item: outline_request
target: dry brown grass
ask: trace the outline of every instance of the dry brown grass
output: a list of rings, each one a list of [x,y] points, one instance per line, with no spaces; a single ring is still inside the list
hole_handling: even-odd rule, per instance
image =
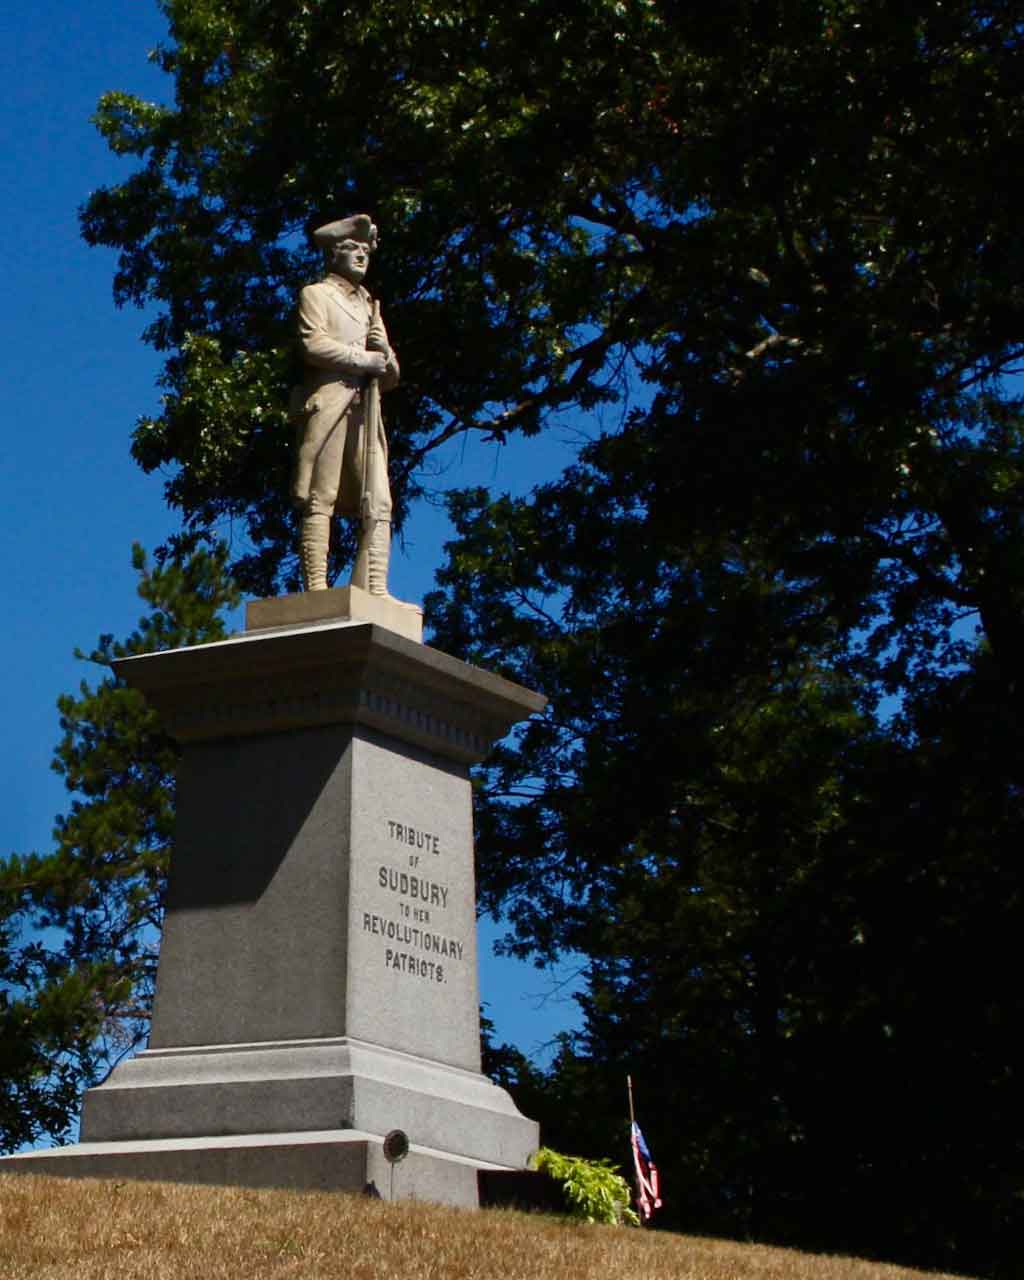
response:
[[[409,1202],[392,1204],[343,1195],[62,1179],[0,1175],[0,1280],[329,1280],[596,1280],[909,1280],[924,1273],[866,1262],[624,1228],[578,1225],[554,1218],[495,1211],[469,1212]]]

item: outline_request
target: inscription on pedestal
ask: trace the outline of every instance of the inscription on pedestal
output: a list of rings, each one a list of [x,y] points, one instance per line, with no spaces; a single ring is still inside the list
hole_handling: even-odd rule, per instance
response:
[[[399,869],[401,863],[381,864],[377,871],[377,888],[388,894],[393,908],[388,912],[362,911],[362,931],[380,938],[384,967],[425,981],[446,984],[449,980],[452,962],[461,963],[465,960],[465,942],[445,930],[450,889],[448,884],[430,875],[442,860],[439,835],[412,825],[387,818],[386,825],[389,841],[402,846],[406,865]]]
[[[353,1026],[372,1025],[374,1035],[393,1047],[477,1068],[478,1042],[474,896],[472,889],[472,846],[468,779],[447,768],[382,751],[378,743],[365,738],[358,743],[356,766],[367,801],[356,809],[351,874],[351,920],[361,987],[373,997],[352,1003]]]
[[[387,819],[388,836],[393,840],[422,852],[429,852],[436,855],[440,853],[440,836],[410,824]]]

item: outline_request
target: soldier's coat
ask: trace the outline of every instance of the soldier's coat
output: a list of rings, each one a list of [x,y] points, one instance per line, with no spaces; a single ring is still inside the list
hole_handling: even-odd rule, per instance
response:
[[[387,473],[387,444],[380,416],[371,428],[376,439],[364,485],[365,409],[367,376],[365,371],[366,341],[371,319],[371,297],[366,289],[331,275],[300,290],[298,309],[298,334],[305,364],[304,400],[299,418],[299,446],[291,496],[307,515],[334,514],[359,517],[364,491],[370,501],[370,514],[376,519],[390,520],[391,501]],[[399,382],[399,366],[392,350],[384,375],[379,380],[381,391],[389,390]]]

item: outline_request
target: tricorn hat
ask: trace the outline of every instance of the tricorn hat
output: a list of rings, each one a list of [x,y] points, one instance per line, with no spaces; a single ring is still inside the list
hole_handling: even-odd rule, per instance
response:
[[[338,242],[347,239],[366,243],[372,251],[377,246],[377,229],[368,214],[356,214],[326,224],[312,231],[312,238],[317,245],[325,249]]]

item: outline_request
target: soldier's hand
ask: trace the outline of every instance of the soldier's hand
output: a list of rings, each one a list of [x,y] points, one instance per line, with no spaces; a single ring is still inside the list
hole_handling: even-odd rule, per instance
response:
[[[366,344],[366,349],[371,352],[380,353],[387,356],[389,348],[383,325],[371,325],[367,333]]]
[[[365,357],[366,362],[364,368],[366,373],[371,377],[380,377],[384,375],[387,367],[387,355],[381,352],[368,350]]]

